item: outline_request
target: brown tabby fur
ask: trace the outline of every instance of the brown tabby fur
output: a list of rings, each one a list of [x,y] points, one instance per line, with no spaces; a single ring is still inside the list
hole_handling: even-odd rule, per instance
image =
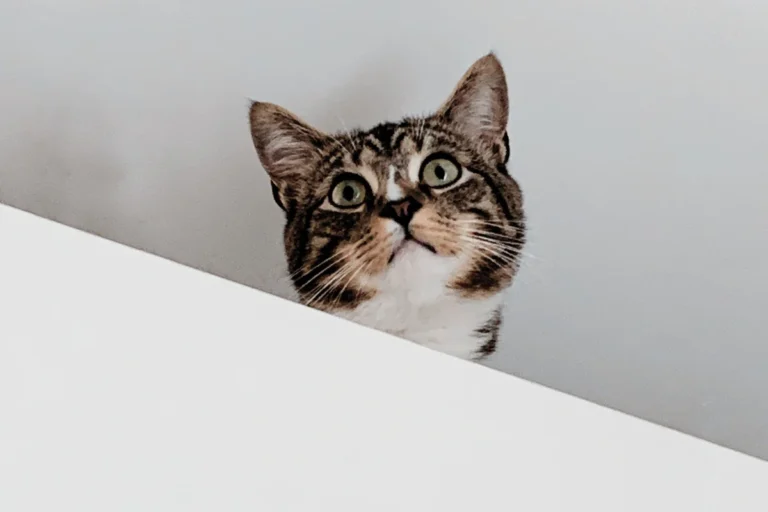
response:
[[[517,271],[520,253],[525,241],[525,223],[521,190],[506,168],[509,150],[506,128],[508,113],[507,88],[501,64],[492,53],[476,62],[463,77],[448,100],[435,114],[424,117],[409,117],[395,123],[384,123],[369,129],[337,134],[323,134],[281,107],[268,103],[254,102],[250,110],[251,131],[257,153],[272,182],[275,200],[286,213],[284,242],[290,276],[302,302],[329,312],[353,311],[379,294],[378,280],[388,272],[396,248],[387,219],[381,214],[386,206],[399,204],[387,196],[388,181],[397,184],[404,195],[422,205],[408,226],[408,236],[440,258],[465,257],[465,263],[446,285],[446,291],[471,300],[494,296],[510,285]],[[414,166],[435,153],[447,154],[459,164],[466,178],[446,189],[433,189],[414,179]],[[328,196],[338,176],[352,174],[365,180],[369,196],[363,206],[343,211],[329,202]],[[497,307],[474,332],[484,340],[478,357],[494,351],[502,318]]]

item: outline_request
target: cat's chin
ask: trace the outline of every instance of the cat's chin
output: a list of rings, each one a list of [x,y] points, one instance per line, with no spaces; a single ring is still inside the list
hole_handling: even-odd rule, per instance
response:
[[[454,256],[440,255],[414,240],[404,240],[396,246],[395,256],[386,268],[370,285],[376,289],[379,297],[395,297],[398,301],[416,306],[431,304],[440,300],[446,294],[446,286],[455,277],[462,267],[464,262],[461,258]]]
[[[425,251],[429,253],[436,254],[436,250],[430,245],[412,238],[407,238],[399,241],[393,249],[389,261],[390,266],[397,260],[408,257],[409,255]]]

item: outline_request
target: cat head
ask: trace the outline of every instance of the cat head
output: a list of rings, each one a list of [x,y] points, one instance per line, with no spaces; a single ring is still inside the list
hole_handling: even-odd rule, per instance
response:
[[[338,134],[322,133],[280,106],[256,101],[250,109],[251,134],[261,163],[270,177],[274,199],[286,215],[284,242],[290,276],[302,302],[325,311],[353,310],[380,294],[397,292],[406,300],[428,302],[450,293],[468,299],[493,297],[512,283],[526,235],[521,190],[506,169],[509,147],[506,129],[509,109],[507,87],[502,65],[492,53],[478,60],[464,75],[450,96],[435,114]]]

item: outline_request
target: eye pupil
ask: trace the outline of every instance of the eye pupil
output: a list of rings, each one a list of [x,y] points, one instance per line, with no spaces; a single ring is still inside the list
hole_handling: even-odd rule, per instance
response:
[[[354,208],[363,204],[368,196],[369,192],[364,181],[360,178],[356,177],[349,177],[343,176],[341,180],[336,181],[328,194],[328,199],[332,206],[339,208]]]
[[[461,176],[461,168],[450,157],[434,155],[426,160],[420,171],[419,178],[426,185],[433,188],[445,188],[458,182]]]

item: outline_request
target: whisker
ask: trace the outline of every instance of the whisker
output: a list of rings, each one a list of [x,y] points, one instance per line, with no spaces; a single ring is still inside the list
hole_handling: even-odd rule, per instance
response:
[[[318,267],[326,263],[325,268],[331,265],[331,260],[335,260],[351,253],[358,249],[362,245],[368,243],[373,238],[370,234],[365,236],[350,246],[346,247],[313,266],[309,269],[305,271],[301,267],[294,272],[289,274],[288,278],[291,279],[295,277],[297,278],[303,272],[302,278],[308,277],[313,272],[319,272]]]
[[[528,240],[526,235],[526,240],[522,241],[517,237],[485,230],[473,229],[473,233],[480,235],[486,239],[490,239],[504,243],[511,242],[515,242],[507,245],[515,246],[519,249],[530,244],[530,240]],[[508,229],[512,229],[511,226],[483,221],[468,219],[462,219],[454,221],[456,224],[473,225],[481,225],[486,224],[492,226],[502,227]],[[529,252],[521,251],[520,252],[530,259],[540,260],[539,257]]]
[[[338,257],[331,261],[321,269],[318,269],[312,277],[304,283],[297,287],[296,290],[298,293],[303,291],[319,277],[322,275],[322,271],[326,270],[343,258],[347,254],[339,254]]]
[[[300,276],[305,277],[314,271],[320,266],[331,261],[332,260],[339,257],[343,251],[335,252],[335,253],[314,265],[306,270],[302,267],[300,267],[292,273],[288,274],[287,278],[297,278]]]
[[[510,247],[518,247],[522,249],[525,245],[525,243],[515,238],[511,237],[501,237],[495,236],[495,233],[486,233],[479,231],[475,231],[471,236],[476,236],[480,239],[489,242],[491,242]]]
[[[357,146],[352,137],[350,132],[347,127],[344,121],[339,115],[335,116],[339,119],[340,123],[341,123],[346,135],[348,138],[354,150],[357,151]]]
[[[492,260],[501,266],[511,265],[519,269],[521,262],[521,253],[518,247],[507,243],[501,243],[497,240],[463,234],[457,232],[447,227],[441,226],[442,227],[429,229],[425,234],[440,237],[444,239],[453,238],[457,237],[462,240],[469,243],[471,251],[479,252],[484,257]]]
[[[516,269],[518,269],[520,265],[520,258],[514,257],[500,253],[487,246],[474,246],[472,250],[481,256],[494,262],[500,267],[511,266]]]
[[[461,237],[466,241],[472,244],[486,248],[492,249],[496,253],[505,255],[511,257],[518,257],[520,253],[512,248],[501,246],[497,244],[473,237],[468,237],[464,236],[466,237]]]
[[[340,268],[331,274],[326,282],[317,284],[307,293],[314,293],[307,302],[308,304],[317,298],[327,287],[332,286],[340,275],[342,276],[355,264],[355,260],[351,260],[345,262]]]
[[[492,220],[476,218],[459,218],[457,219],[450,219],[455,223],[461,225],[465,225],[469,224],[474,225],[485,225],[499,227],[508,229],[512,228],[525,227],[528,221],[524,219],[518,220],[507,220],[503,221],[499,220]]]
[[[472,251],[478,254],[482,258],[490,260],[500,267],[512,266],[514,268],[518,268],[519,262],[517,259],[496,253],[496,252],[489,248],[481,246],[475,246]]]
[[[334,301],[334,305],[337,305],[342,298],[344,293],[349,285],[353,282],[356,277],[364,268],[367,269],[370,265],[370,261],[366,263],[363,259],[363,263],[359,265],[356,271],[352,273],[352,275],[348,278],[343,286],[339,292],[338,292],[336,301]]]
[[[523,220],[519,221],[510,221],[508,222],[492,221],[480,219],[453,219],[452,222],[458,225],[482,225],[496,227],[504,229],[516,229],[526,227],[526,221]]]
[[[330,267],[340,259],[352,253],[359,248],[360,242],[358,242],[339,251],[322,262],[309,269],[302,277],[309,277],[314,272],[315,275],[310,279],[297,288],[297,292],[300,292],[320,276],[322,271],[327,269]],[[323,264],[323,268],[317,268],[321,266]]]
[[[330,291],[332,286],[342,279],[347,276],[350,271],[354,268],[356,261],[354,260],[347,263],[329,279],[326,283],[322,284],[319,288],[305,303],[308,306],[312,306],[317,301],[321,299]]]
[[[502,242],[509,242],[518,244],[523,245],[524,243],[521,239],[521,237],[508,235],[497,233],[490,231],[473,229],[472,232],[475,234],[481,235]]]
[[[461,235],[462,239],[472,244],[474,250],[480,253],[483,257],[490,258],[492,254],[497,254],[501,251],[501,256],[508,262],[516,266],[518,271],[524,267],[528,270],[522,275],[517,275],[515,279],[526,279],[524,277],[532,274],[538,282],[545,283],[546,279],[536,270],[535,266],[525,264],[531,260],[543,263],[542,259],[526,251],[522,251],[522,247],[530,245],[530,240],[526,240],[524,245],[520,243],[511,244],[505,243],[497,238],[490,241],[484,236],[489,232],[482,230],[475,230],[480,236]],[[485,222],[467,220],[467,222],[457,221],[458,224],[472,225],[481,224]],[[499,237],[499,234],[493,232],[492,237]]]
[[[500,240],[494,236],[486,236],[489,235],[496,235],[494,234],[488,234],[481,232],[474,232],[477,233],[477,238],[491,243],[495,242],[513,249],[531,259],[540,260],[539,257],[534,255],[529,252],[522,250],[526,244],[517,240],[514,240],[514,243],[511,243]],[[512,241],[511,237],[509,240]]]
[[[309,306],[314,302],[324,299],[328,294],[332,292],[332,287],[348,276],[357,268],[360,261],[364,261],[374,252],[374,248],[364,252],[360,257],[348,262],[344,265],[326,282],[320,288],[305,304]]]
[[[500,267],[504,267],[508,265],[516,269],[519,267],[519,260],[507,258],[495,253],[488,249],[480,247],[477,252],[483,257],[492,261]]]
[[[523,243],[510,243],[506,241],[473,234],[469,235],[460,233],[453,229],[443,226],[430,229],[424,233],[432,237],[436,236],[444,240],[451,240],[458,237],[468,242],[473,243],[482,244],[493,247],[495,251],[503,252],[504,254],[516,256],[520,254]]]
[[[460,235],[462,239],[468,242],[486,247],[492,248],[495,251],[501,254],[513,255],[516,256],[520,254],[520,253],[515,247],[511,247],[508,245],[496,243],[492,241],[474,236]]]

